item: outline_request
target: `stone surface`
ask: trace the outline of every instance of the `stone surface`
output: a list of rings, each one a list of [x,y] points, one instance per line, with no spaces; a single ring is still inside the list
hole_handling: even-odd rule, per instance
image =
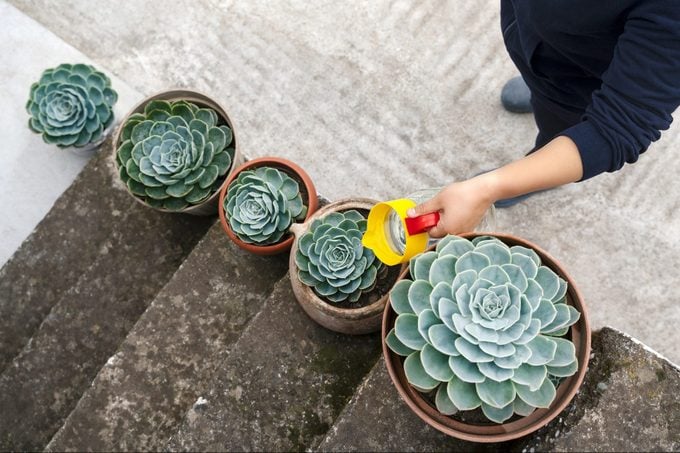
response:
[[[378,356],[380,345],[378,335],[348,336],[335,333],[321,327],[308,318],[296,302],[289,281],[283,279],[277,285],[261,311],[250,324],[215,377],[212,390],[199,396],[166,448],[175,451],[269,451],[313,449],[336,418]]]
[[[204,90],[223,102],[236,124],[244,151],[251,155],[277,154],[298,161],[316,181],[320,191],[333,199],[355,195],[383,199],[398,198],[419,188],[439,186],[520,157],[532,147],[536,131],[531,115],[515,115],[504,111],[498,99],[502,85],[516,73],[502,45],[497,1],[481,7],[473,0],[452,2],[387,0],[349,4],[343,2],[265,1],[236,2],[232,0],[102,3],[93,8],[88,0],[10,0],[17,7],[144,93],[177,85]],[[680,255],[680,218],[677,214],[679,161],[674,150],[680,146],[679,126],[676,122],[650,150],[624,171],[535,196],[499,214],[499,230],[531,239],[562,261],[578,283],[590,310],[595,328],[610,324],[635,336],[680,364],[679,310],[664,297],[668,287],[677,286]]]
[[[390,379],[382,360],[374,367],[330,430],[318,449],[325,451],[515,451],[524,453],[538,451],[678,451],[680,443],[680,369],[629,337],[608,327],[593,334],[592,356],[583,386],[568,407],[546,427],[529,436],[509,443],[485,445],[466,442],[451,438],[431,428],[417,417],[401,399]]]
[[[345,451],[382,451],[386,452],[403,451],[431,452],[438,451],[467,452],[472,451],[491,452],[504,450],[504,444],[476,444],[449,437],[432,428],[421,420],[416,414],[412,412],[399,396],[389,376],[382,358],[373,368],[317,449],[324,452]]]
[[[250,320],[259,310],[275,284],[287,271],[287,255],[260,257],[241,251],[229,241],[220,224],[216,223],[145,312],[116,353],[106,363],[65,423],[46,448],[51,451],[142,451],[162,449],[186,411],[198,396],[209,390],[207,386]]]
[[[563,414],[546,427],[524,442],[514,446],[513,450],[525,452],[542,451],[680,451],[680,369],[635,340],[613,329],[604,328],[593,335],[593,353],[584,385],[573,401]]]
[[[28,118],[25,108],[30,86],[39,79],[43,70],[67,62],[92,64],[92,60],[41,25],[4,1],[0,1],[0,53],[3,57],[3,63],[0,67],[0,96],[3,106],[0,110],[0,135],[3,139],[3,146],[0,155],[0,179],[3,189],[0,193],[0,210],[6,214],[0,222],[0,267],[5,263],[46,214],[57,199],[87,163],[89,159],[44,143],[40,136],[30,131],[27,126]],[[113,88],[118,92],[119,98],[114,110],[116,117],[121,118],[142,95],[100,65],[95,63],[99,70],[103,71],[112,78]]]
[[[111,160],[107,156],[111,151],[110,146],[104,146],[103,155],[92,161],[80,177],[86,191],[96,191],[85,203],[74,202],[73,216],[61,230],[58,223],[50,226],[48,235],[62,236],[36,255],[28,255],[27,261],[37,262],[33,269],[24,262],[25,276],[19,280],[18,285],[41,283],[49,292],[62,273],[76,273],[73,284],[50,309],[37,297],[29,300],[21,286],[15,287],[3,271],[3,290],[19,297],[3,299],[3,310],[15,310],[23,317],[35,322],[37,309],[49,311],[30,341],[5,369],[0,379],[0,449],[33,450],[43,448],[62,423],[104,363],[113,354],[132,326],[210,226],[215,219],[161,213],[143,206],[135,201],[117,185]],[[88,243],[90,228],[101,226],[103,221],[112,223],[107,235],[93,244]],[[10,324],[10,330],[2,335],[24,335],[30,330],[22,323]],[[75,270],[69,267],[71,262],[79,260],[79,256],[92,259],[92,264],[84,270],[78,263]],[[81,200],[81,194],[70,190],[63,198]],[[38,308],[26,305],[31,300],[39,300]],[[56,261],[61,251],[70,260]],[[40,256],[46,257],[47,264],[41,264]],[[87,209],[92,202],[96,209]],[[95,183],[88,187],[87,180]],[[101,186],[97,178],[106,183]]]

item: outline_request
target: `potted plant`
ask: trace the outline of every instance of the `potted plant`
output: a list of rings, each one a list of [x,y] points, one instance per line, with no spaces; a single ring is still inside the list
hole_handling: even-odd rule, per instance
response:
[[[246,162],[234,170],[222,188],[219,199],[219,216],[223,228],[231,240],[243,249],[255,254],[270,255],[285,252],[291,248],[294,236],[288,231],[295,222],[302,222],[318,209],[318,198],[314,184],[306,172],[296,164],[288,160],[276,157],[263,157]]]
[[[385,266],[374,256],[373,252],[362,245],[361,240],[366,228],[366,218],[371,207],[377,204],[375,200],[361,198],[334,202],[320,209],[303,224],[296,224],[291,229],[295,236],[290,256],[289,273],[293,290],[297,300],[308,315],[321,325],[331,330],[348,334],[364,334],[379,330],[382,313],[387,302],[389,291],[396,282],[403,266]]]
[[[142,101],[124,118],[114,137],[114,159],[121,178],[134,198],[145,205],[166,212],[179,212],[200,215],[215,214],[219,190],[225,182],[229,170],[242,162],[232,123],[224,109],[209,97],[197,92],[186,90],[171,90],[154,95]]]
[[[113,107],[117,100],[117,94],[111,87],[111,80],[103,73],[98,71],[92,66],[84,64],[62,64],[56,67],[45,70],[38,81],[32,84],[26,108],[31,117],[27,125],[33,132],[41,134],[46,143],[70,150],[79,155],[87,155],[103,142],[110,131],[114,121]]]
[[[419,417],[435,428],[451,436],[474,442],[501,442],[524,436],[546,425],[569,403],[583,380],[590,353],[590,330],[585,307],[573,281],[555,260],[534,244],[512,236],[467,234],[462,237],[448,236],[427,252],[415,257],[392,291],[383,318],[383,350],[389,374],[403,399]]]

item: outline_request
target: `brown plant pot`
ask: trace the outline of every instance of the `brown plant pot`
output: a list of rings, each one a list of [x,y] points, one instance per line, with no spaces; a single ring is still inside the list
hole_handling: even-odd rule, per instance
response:
[[[569,403],[575,395],[582,383],[587,369],[591,347],[591,335],[589,319],[584,302],[573,280],[556,260],[541,248],[526,240],[510,235],[495,233],[467,233],[459,236],[471,239],[478,236],[495,236],[509,246],[518,245],[533,249],[539,256],[544,264],[568,282],[567,303],[575,307],[581,314],[579,321],[570,328],[571,340],[574,344],[579,367],[576,374],[564,379],[558,387],[555,399],[549,408],[536,410],[528,416],[501,424],[492,423],[481,425],[465,423],[442,414],[408,383],[403,368],[403,359],[389,349],[385,341],[387,335],[394,325],[397,316],[390,304],[386,305],[382,322],[382,348],[388,372],[399,393],[411,410],[429,425],[447,435],[471,442],[492,443],[510,441],[527,435],[543,427],[556,417]],[[401,275],[400,279],[411,277],[407,268]]]
[[[355,335],[371,333],[380,330],[380,324],[389,295],[389,291],[378,300],[366,306],[355,308],[342,308],[325,301],[316,294],[312,288],[302,283],[297,277],[298,269],[295,259],[297,248],[298,239],[309,230],[312,222],[332,212],[341,212],[354,209],[359,210],[370,210],[378,201],[366,198],[355,198],[335,202],[325,206],[319,210],[303,224],[296,224],[291,229],[295,236],[289,259],[289,274],[293,291],[298,302],[306,313],[317,323],[330,330],[341,333]],[[405,265],[400,268],[400,274],[406,267]]]
[[[229,224],[224,204],[229,185],[241,172],[262,167],[276,168],[296,180],[300,186],[300,190],[304,205],[308,208],[305,221],[311,217],[318,209],[318,196],[314,185],[308,174],[298,165],[288,160],[277,157],[263,157],[248,161],[233,170],[220,190],[218,208],[219,216],[222,227],[231,240],[241,248],[249,252],[260,255],[273,255],[289,251],[293,243],[294,237],[292,233],[286,235],[283,240],[275,244],[267,245],[258,245],[245,242],[238,238]]]
[[[146,98],[133,107],[121,121],[116,130],[113,140],[113,159],[116,170],[119,170],[116,156],[123,127],[130,116],[135,113],[142,113],[145,107],[150,101],[157,100],[173,101],[184,100],[195,104],[201,107],[205,107],[213,109],[224,122],[231,128],[233,136],[234,154],[231,166],[227,173],[224,177],[224,181],[221,187],[207,199],[199,204],[190,206],[182,210],[174,211],[161,208],[154,208],[150,206],[134,194],[130,193],[135,200],[147,207],[164,212],[175,213],[183,213],[202,216],[214,215],[217,211],[218,200],[220,189],[225,185],[228,178],[235,168],[243,162],[244,158],[241,153],[239,143],[233,123],[224,109],[215,101],[206,95],[196,91],[181,89],[173,89],[160,92]]]

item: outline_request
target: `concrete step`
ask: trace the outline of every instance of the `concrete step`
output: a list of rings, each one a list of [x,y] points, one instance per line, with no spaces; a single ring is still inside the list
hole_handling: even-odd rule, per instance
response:
[[[66,421],[46,448],[51,451],[142,451],[162,449],[186,411],[199,395],[203,394],[244,329],[262,306],[277,281],[286,274],[288,256],[262,257],[249,254],[235,247],[227,238],[219,224],[215,224],[144,313],[115,354],[108,360]]]
[[[390,379],[382,360],[371,371],[319,446],[320,451],[510,451],[526,453],[540,451],[677,451],[680,445],[680,369],[633,339],[609,327],[593,333],[593,353],[583,386],[572,402],[556,419],[534,434],[512,442],[489,445],[470,443],[450,438],[428,426],[413,413],[400,398]]]
[[[355,388],[374,364],[380,352],[379,335],[349,336],[334,333],[319,326],[306,316],[295,300],[287,277],[279,282],[260,312],[249,325],[216,375],[210,391],[201,394],[166,447],[174,451],[260,451],[299,450],[315,448],[353,393]]]
[[[504,451],[503,444],[475,444],[449,437],[430,427],[412,412],[398,394],[389,376],[382,358],[374,366],[318,447],[318,451],[383,451],[387,452],[400,451],[414,451],[431,452],[440,451],[465,452],[474,451],[489,452]]]
[[[102,153],[91,160],[75,181],[56,202],[51,210],[0,271],[0,371],[4,368],[25,345],[52,307],[82,276],[97,258],[108,251],[107,243],[111,244],[116,235],[121,236],[124,232],[120,228],[129,223],[129,218],[139,212],[129,195],[114,186],[109,162],[106,155],[111,146],[107,143],[102,148]]]
[[[60,198],[56,212],[40,225],[40,230],[11,262],[2,274],[3,296],[2,311],[11,313],[14,308],[18,315],[6,319],[2,316],[4,338],[16,335],[25,340],[49,311],[30,341],[5,369],[0,378],[0,449],[31,450],[43,448],[71,411],[100,368],[116,349],[139,317],[214,221],[215,219],[163,214],[144,207],[124,192],[117,179],[110,160],[111,147],[110,140],[82,173],[75,185]]]

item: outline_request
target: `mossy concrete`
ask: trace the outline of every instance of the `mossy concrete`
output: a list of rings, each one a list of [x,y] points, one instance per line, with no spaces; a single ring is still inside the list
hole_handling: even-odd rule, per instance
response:
[[[276,282],[287,272],[287,256],[263,257],[250,254],[238,249],[228,238],[217,222],[193,251],[145,312],[115,354],[108,360],[66,421],[47,447],[48,451],[145,451],[162,449],[186,411],[198,396],[206,392],[214,374],[219,370],[246,326],[261,308]]]
[[[61,425],[92,380],[160,290],[164,286],[215,219],[160,213],[137,203],[121,187],[111,160],[111,140],[103,146],[100,155],[91,162],[80,175],[77,183],[61,197],[58,209],[25,249],[9,263],[2,277],[3,292],[10,297],[2,300],[3,312],[14,313],[7,319],[0,317],[8,326],[2,337],[31,338],[0,376],[0,449],[23,450],[42,449]],[[11,341],[13,353],[22,342]],[[38,291],[53,296],[43,300]],[[28,254],[29,246],[36,254]],[[62,280],[71,283],[67,288]]]
[[[174,451],[192,450],[197,451],[260,451],[303,450],[314,447],[323,437],[379,355],[380,343],[378,335],[347,336],[332,332],[318,325],[308,317],[295,301],[289,281],[283,279],[277,285],[261,311],[248,327],[215,377],[212,390],[201,395],[187,414],[178,431],[167,445],[167,449]]]

